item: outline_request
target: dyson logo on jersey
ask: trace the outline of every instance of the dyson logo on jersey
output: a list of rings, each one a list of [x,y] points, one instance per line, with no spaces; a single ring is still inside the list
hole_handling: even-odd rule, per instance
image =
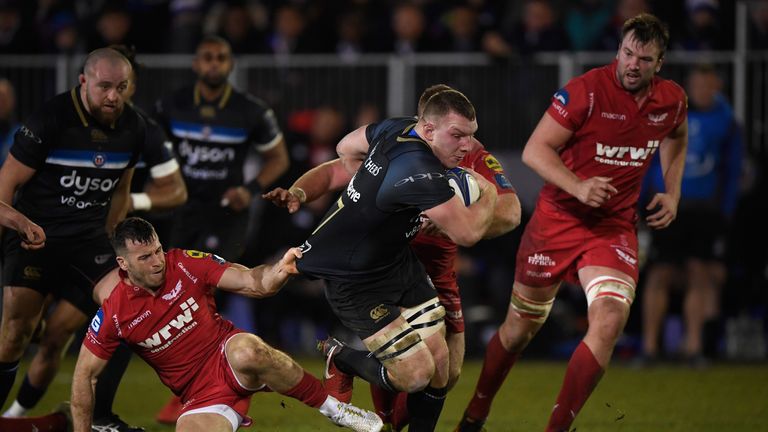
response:
[[[60,185],[65,188],[70,189],[70,188],[74,189],[74,194],[78,196],[84,195],[88,191],[94,191],[109,192],[115,188],[119,182],[119,178],[114,179],[108,178],[94,178],[81,176],[77,174],[77,170],[72,170],[71,174],[60,177]]]
[[[211,162],[216,163],[224,161],[227,162],[235,160],[235,150],[230,147],[226,148],[216,147],[211,147],[200,145],[190,145],[188,141],[184,139],[179,146],[179,155],[186,160],[186,165],[195,165],[202,162]]]
[[[139,346],[150,349],[152,353],[158,352],[163,350],[170,346],[176,339],[197,326],[197,322],[192,318],[192,313],[200,309],[194,298],[190,298],[180,304],[182,312],[150,337],[142,342],[138,342]],[[176,334],[172,336],[172,329],[177,330]]]
[[[610,165],[640,167],[643,166],[643,162],[657,150],[659,146],[659,140],[648,140],[647,147],[643,148],[624,146],[610,146],[596,141],[596,153],[595,160],[601,163]],[[631,160],[623,160],[628,154]]]

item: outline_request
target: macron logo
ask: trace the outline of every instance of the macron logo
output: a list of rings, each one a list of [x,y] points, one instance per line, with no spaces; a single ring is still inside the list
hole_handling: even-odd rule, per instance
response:
[[[189,298],[180,305],[182,313],[168,323],[157,332],[143,342],[138,342],[138,345],[148,349],[154,348],[171,339],[171,328],[178,330],[182,330],[188,323],[194,323],[192,312],[196,311],[200,308],[193,298]]]

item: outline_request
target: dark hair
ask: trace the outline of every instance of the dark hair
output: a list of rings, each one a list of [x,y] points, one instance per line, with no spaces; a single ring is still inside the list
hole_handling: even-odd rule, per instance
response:
[[[157,236],[153,226],[147,221],[138,217],[129,217],[118,223],[110,240],[111,244],[117,255],[123,254],[127,247],[125,242],[131,241],[143,244],[150,244]]]
[[[625,21],[622,28],[621,38],[623,42],[626,35],[634,30],[633,39],[644,45],[654,41],[660,50],[659,58],[663,58],[665,54],[669,41],[669,31],[667,26],[654,15],[646,13],[642,13]]]
[[[216,35],[206,35],[201,39],[196,48],[196,52],[199,51],[202,46],[208,44],[215,44],[222,45],[228,48],[231,54],[232,51],[230,43],[224,38],[220,36]]]
[[[464,94],[454,89],[449,89],[433,94],[428,100],[420,117],[435,116],[442,117],[446,115],[450,112],[454,112],[462,116],[471,121],[476,119],[476,115],[475,108]]]
[[[135,81],[138,81],[139,70],[144,66],[136,60],[136,51],[134,46],[129,46],[121,44],[113,44],[108,47],[118,52],[124,56],[129,62],[133,70]]]
[[[417,112],[418,115],[421,115],[429,99],[434,95],[441,92],[448,90],[453,90],[451,87],[445,84],[436,84],[426,88],[422,93],[418,101]]]

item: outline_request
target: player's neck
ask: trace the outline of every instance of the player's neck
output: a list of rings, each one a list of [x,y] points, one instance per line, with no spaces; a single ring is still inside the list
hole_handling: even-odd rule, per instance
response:
[[[163,284],[155,288],[147,287],[132,278],[129,274],[123,280],[125,284],[135,288],[141,289],[145,291],[154,296],[158,293]]]
[[[226,89],[227,85],[226,83],[218,87],[211,87],[207,85],[201,81],[197,81],[196,86],[201,98],[208,102],[212,102],[221,97],[224,93]]]

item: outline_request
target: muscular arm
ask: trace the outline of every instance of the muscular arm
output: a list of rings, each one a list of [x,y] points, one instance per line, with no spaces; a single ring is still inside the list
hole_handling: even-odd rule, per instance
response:
[[[573,132],[559,124],[549,113],[545,113],[529,139],[524,149],[522,157],[523,162],[545,180],[577,198],[581,202],[592,207],[599,207],[613,194],[618,192],[610,183],[612,179],[604,177],[595,177],[583,180],[564,165],[557,151],[564,146],[572,136]]]
[[[158,177],[152,177],[151,181],[145,188],[144,193],[146,193],[151,203],[151,209],[155,210],[165,210],[177,207],[185,203],[188,196],[187,189],[181,173],[178,168],[169,174]]]
[[[124,171],[119,181],[117,189],[113,193],[110,207],[105,227],[108,233],[112,233],[117,223],[124,219],[128,211],[130,204],[130,189],[132,177],[134,172],[134,168],[131,168]]]
[[[471,246],[481,240],[491,224],[497,199],[497,192],[494,186],[481,176],[475,175],[482,192],[479,200],[468,207],[456,195],[447,201],[423,212],[455,243],[466,247]]]
[[[491,222],[483,237],[485,239],[489,239],[497,237],[513,230],[521,223],[521,205],[517,194],[513,193],[506,193],[498,196],[494,209]]]
[[[291,248],[284,255],[279,262],[269,265],[265,264],[252,268],[248,268],[239,264],[233,264],[225,270],[219,281],[217,288],[249,297],[261,298],[271,296],[277,293],[293,274],[298,274],[296,267],[296,259],[301,257],[301,251],[297,248]]]
[[[302,203],[311,202],[328,192],[339,190],[347,185],[365,158],[369,147],[365,132],[367,126],[362,126],[344,137],[337,146],[337,151],[339,158],[326,162],[311,169],[301,176],[288,190],[277,188],[263,195],[263,198],[268,200],[281,207],[286,207],[290,213],[296,212]]]
[[[36,170],[18,161],[13,155],[9,153],[7,158],[0,169],[0,202],[7,203],[11,203],[18,188],[25,184],[35,174]],[[0,233],[2,233],[2,226],[0,226]],[[5,227],[10,225],[3,224]]]
[[[74,429],[75,432],[90,432],[93,414],[94,398],[94,390],[97,378],[107,364],[107,360],[102,359],[93,354],[88,348],[81,347],[79,355],[73,375],[71,399],[71,410]]]
[[[687,119],[666,137],[660,145],[660,162],[665,185],[665,193],[656,193],[646,208],[650,211],[658,207],[657,211],[649,215],[646,219],[649,227],[657,229],[666,228],[676,217],[677,209],[681,193],[681,184],[684,168],[688,138]]]

